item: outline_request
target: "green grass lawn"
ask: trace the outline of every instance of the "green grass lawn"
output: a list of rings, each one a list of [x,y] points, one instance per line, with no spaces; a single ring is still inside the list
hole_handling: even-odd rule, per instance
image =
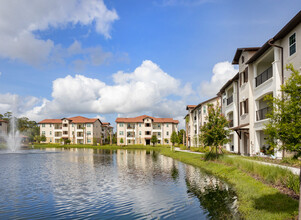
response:
[[[293,219],[298,213],[298,201],[297,201],[282,193],[278,190],[255,179],[247,173],[256,170],[256,172],[262,172],[262,176],[269,176],[269,172],[274,173],[270,176],[278,176],[277,172],[283,172],[274,167],[268,167],[268,171],[259,164],[252,167],[252,165],[244,163],[236,158],[224,159],[220,162],[216,163],[216,162],[202,160],[203,155],[191,154],[191,153],[171,151],[170,146],[154,146],[156,147],[139,145],[131,146],[111,146],[71,145],[39,144],[41,145],[35,145],[35,148],[39,148],[56,147],[60,148],[64,147],[77,148],[113,149],[136,149],[159,150],[164,155],[194,166],[199,167],[206,172],[214,175],[224,180],[233,186],[238,197],[239,210],[243,218],[248,219]],[[280,176],[285,174],[281,173]],[[274,178],[270,177],[268,178],[272,179]]]

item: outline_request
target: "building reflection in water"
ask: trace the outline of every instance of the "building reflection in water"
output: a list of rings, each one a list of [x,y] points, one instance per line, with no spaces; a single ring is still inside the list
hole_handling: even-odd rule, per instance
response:
[[[186,178],[187,193],[198,198],[200,202],[201,207],[206,210],[208,218],[217,219],[241,219],[238,212],[237,197],[234,191],[228,184],[217,178],[211,175],[208,175],[200,170],[200,169],[189,165],[185,165],[186,174]]]
[[[121,210],[124,212],[132,212],[137,214],[137,216],[148,216],[150,215],[163,217],[174,216],[195,216],[193,212],[189,211],[198,209],[202,216],[214,219],[219,218],[239,218],[237,211],[237,200],[234,192],[229,185],[213,176],[206,174],[199,169],[192,166],[181,163],[171,158],[161,155],[158,151],[136,150],[125,150],[81,149],[72,148],[68,149],[55,149],[54,151],[62,152],[62,161],[58,160],[49,160],[53,169],[50,171],[57,173],[51,176],[51,180],[54,199],[61,207],[65,201],[82,201],[76,205],[78,211],[86,208],[84,204],[97,204],[95,208],[101,209],[109,205],[111,210]],[[51,148],[46,151],[53,151]],[[46,163],[46,168],[50,165]],[[60,168],[64,165],[64,169]]]

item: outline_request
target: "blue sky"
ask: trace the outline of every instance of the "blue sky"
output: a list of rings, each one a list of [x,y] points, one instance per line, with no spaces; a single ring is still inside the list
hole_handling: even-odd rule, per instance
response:
[[[220,86],[237,71],[228,62],[232,61],[236,48],[241,47],[260,46],[273,36],[300,10],[301,2],[296,0],[287,1],[275,0],[253,1],[189,0],[119,0],[103,1],[99,0],[85,1],[81,0],[53,1],[40,0],[27,4],[14,1],[0,1],[0,30],[2,34],[0,46],[0,113],[13,109],[20,116],[26,116],[36,121],[46,118],[58,118],[64,116],[85,115],[91,117],[97,116],[106,121],[113,122],[117,116],[134,116],[140,114],[148,114],[161,117],[173,117],[179,119],[185,117],[185,104],[196,104],[214,95]],[[211,82],[214,74],[220,76],[218,82]],[[124,104],[123,99],[131,99],[130,103]],[[211,92],[203,88],[212,88]]]

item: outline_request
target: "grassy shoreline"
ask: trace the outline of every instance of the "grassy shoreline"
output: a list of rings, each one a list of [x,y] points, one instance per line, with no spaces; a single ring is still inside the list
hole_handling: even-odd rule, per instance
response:
[[[35,145],[35,148],[82,148],[105,149],[136,149],[159,150],[161,154],[172,158],[182,162],[188,164],[198,167],[205,171],[225,180],[234,187],[238,197],[239,207],[239,211],[244,219],[293,219],[298,213],[298,201],[295,200],[284,194],[280,193],[280,191],[255,179],[246,173],[238,169],[237,167],[213,162],[207,162],[202,160],[200,155],[183,152],[171,151],[169,146],[158,146],[154,147],[150,146],[128,146],[124,147],[118,146],[102,146],[80,145],[53,145],[55,144],[47,145],[44,144],[40,145]]]

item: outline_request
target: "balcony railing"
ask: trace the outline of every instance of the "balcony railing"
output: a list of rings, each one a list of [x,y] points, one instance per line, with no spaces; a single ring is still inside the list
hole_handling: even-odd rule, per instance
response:
[[[127,137],[135,137],[134,134],[127,134]]]
[[[256,83],[256,87],[257,87],[272,77],[273,75],[272,67],[269,67],[268,69],[263,72],[255,78]]]
[[[259,121],[267,118],[267,114],[271,111],[271,108],[267,107],[264,108],[257,111],[256,112],[256,120]]]
[[[229,122],[229,126],[230,128],[233,127],[233,120],[230,120]]]
[[[62,129],[62,127],[60,127],[54,126],[56,127],[53,128],[57,130]]]
[[[134,126],[127,126],[127,129],[134,129],[136,127]]]
[[[231,104],[233,101],[233,95],[232,95],[228,98],[227,99],[227,105]]]

